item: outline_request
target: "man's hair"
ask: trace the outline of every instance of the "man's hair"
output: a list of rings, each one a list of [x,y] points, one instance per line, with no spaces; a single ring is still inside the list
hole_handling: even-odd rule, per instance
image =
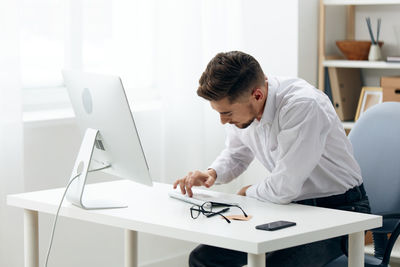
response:
[[[203,98],[210,101],[218,101],[226,97],[227,97],[231,104],[247,93],[251,93],[253,89],[264,84],[265,80],[265,76],[260,65],[254,57],[245,53],[238,51],[230,51],[232,52],[219,53],[209,62],[199,81],[199,86],[197,92],[198,95]]]

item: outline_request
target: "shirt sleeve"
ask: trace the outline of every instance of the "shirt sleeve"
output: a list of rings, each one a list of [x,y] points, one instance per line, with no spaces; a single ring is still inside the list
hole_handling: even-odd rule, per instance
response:
[[[246,146],[242,142],[235,132],[231,129],[228,128],[227,133],[226,141],[225,143],[226,147],[225,148],[211,165],[209,168],[211,168],[215,170],[217,174],[216,184],[222,184],[227,183],[231,181],[237,177],[245,171],[254,158],[252,151]]]
[[[274,168],[269,176],[262,181],[249,187],[246,192],[246,195],[264,201],[268,201],[281,204],[287,204],[294,200],[300,193],[303,185],[313,170],[317,165],[322,155],[331,126],[330,120],[327,114],[319,104],[314,100],[299,100],[282,108],[279,116],[280,132],[277,137],[278,139],[278,157]]]

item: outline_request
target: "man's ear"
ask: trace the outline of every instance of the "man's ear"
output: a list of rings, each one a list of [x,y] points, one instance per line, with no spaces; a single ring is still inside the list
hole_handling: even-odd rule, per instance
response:
[[[252,94],[253,96],[256,100],[259,100],[263,99],[264,96],[264,92],[260,89],[262,88],[256,88],[253,92]]]

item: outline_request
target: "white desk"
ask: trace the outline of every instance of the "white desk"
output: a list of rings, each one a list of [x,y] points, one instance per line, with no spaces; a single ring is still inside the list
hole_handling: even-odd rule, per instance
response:
[[[229,224],[218,216],[207,218],[201,215],[198,219],[192,220],[189,209],[191,205],[168,197],[167,193],[172,190],[172,186],[168,184],[155,183],[153,187],[144,186],[125,180],[95,184],[87,186],[85,193],[90,198],[110,197],[116,199],[123,199],[129,204],[129,208],[121,209],[87,211],[74,206],[65,201],[60,212],[60,216],[127,229],[125,235],[125,267],[137,267],[137,232],[143,232],[183,240],[227,248],[248,253],[248,266],[255,267],[265,266],[265,253],[276,250],[343,235],[349,235],[349,266],[354,267],[364,266],[364,230],[380,227],[383,221],[380,216],[370,215],[294,204],[286,205],[279,205],[261,202],[254,199],[239,196],[208,191],[207,193],[220,197],[224,196],[229,201],[240,203],[243,209],[254,218],[247,222],[235,221]],[[25,209],[24,226],[25,234],[25,267],[38,267],[38,212],[55,214],[64,189],[57,189],[10,195],[6,198],[9,205]],[[288,228],[273,232],[255,230],[256,225],[277,220],[285,220],[297,222],[297,226]],[[241,214],[232,207],[230,214]]]

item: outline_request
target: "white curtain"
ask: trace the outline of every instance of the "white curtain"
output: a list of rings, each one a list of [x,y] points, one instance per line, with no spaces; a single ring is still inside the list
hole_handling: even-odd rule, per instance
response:
[[[157,82],[158,89],[161,93],[163,105],[162,109],[163,145],[163,151],[164,157],[162,175],[163,181],[170,182],[182,177],[190,171],[198,169],[203,170],[207,168],[224,147],[225,132],[223,127],[220,123],[218,114],[212,110],[208,102],[197,96],[198,81],[209,60],[218,53],[234,50],[243,50],[242,13],[242,1],[160,1],[161,7],[159,16],[159,45],[158,50],[161,55],[159,66],[160,70]],[[242,185],[243,181],[238,179],[233,184],[212,188],[216,190],[234,192]],[[168,15],[174,13],[174,18]]]
[[[0,266],[15,267],[23,265],[22,213],[18,209],[10,207],[6,205],[6,194],[23,192],[23,166],[22,162],[23,156],[22,114],[21,109],[19,54],[19,39],[18,5],[19,1],[9,0],[0,1]]]
[[[207,64],[217,53],[235,50],[244,50],[242,0],[196,1],[177,1],[159,1],[158,45],[157,50],[159,54],[158,63],[157,89],[161,92],[162,106],[162,137],[163,156],[161,176],[163,182],[171,182],[186,175],[189,171],[206,169],[221,151],[224,146],[225,133],[224,128],[219,121],[219,115],[210,107],[209,102],[198,97],[196,93],[199,79]],[[213,187],[213,190],[236,192],[243,184],[243,180],[239,179],[229,185]]]
[[[224,52],[234,50],[241,50],[249,53],[256,57],[267,74],[274,74],[295,76],[297,72],[297,16],[296,1],[290,1],[291,8],[287,7],[288,3],[281,3],[265,1],[221,0],[187,1],[178,0],[170,1],[158,0],[157,7],[156,55],[157,71],[155,87],[160,93],[162,104],[160,113],[161,119],[162,170],[160,170],[161,180],[165,182],[171,182],[185,175],[189,171],[197,169],[203,170],[207,168],[224,147],[225,132],[219,121],[219,116],[210,106],[208,102],[199,98],[196,93],[199,79],[209,60],[219,52]],[[230,192],[237,192],[242,186],[253,183],[266,175],[266,169],[255,161],[246,173],[240,178],[227,185],[215,187],[213,189]],[[282,32],[287,32],[287,36],[282,37]],[[283,55],[280,51],[291,51]]]
[[[171,182],[194,169],[205,169],[224,146],[224,130],[214,112],[210,112],[209,104],[198,97],[196,93],[199,79],[209,60],[218,52],[243,49],[242,26],[242,0],[219,0],[215,1],[181,0],[154,0],[112,1],[103,0],[99,1],[86,1],[83,6],[83,67],[84,71],[111,73],[121,76],[133,109],[134,114],[142,140],[153,178],[158,181]]]
[[[217,113],[211,109],[209,103],[196,95],[198,81],[209,60],[219,52],[235,50],[246,50],[244,46],[244,4],[242,0],[206,0],[202,1],[192,0],[172,0],[168,1],[158,0],[138,0],[127,2],[113,2],[113,23],[118,23],[119,32],[114,35],[118,41],[114,45],[113,51],[118,50],[117,60],[114,59],[114,66],[108,72],[118,70],[127,88],[138,124],[139,132],[146,133],[142,137],[145,151],[148,158],[152,175],[154,180],[170,183],[196,169],[203,170],[207,168],[224,147],[225,132]],[[231,184],[214,189],[231,192],[235,192],[244,185],[243,179],[238,179]],[[136,111],[134,107],[143,102],[148,102],[148,95],[156,100],[157,105],[145,110]]]

